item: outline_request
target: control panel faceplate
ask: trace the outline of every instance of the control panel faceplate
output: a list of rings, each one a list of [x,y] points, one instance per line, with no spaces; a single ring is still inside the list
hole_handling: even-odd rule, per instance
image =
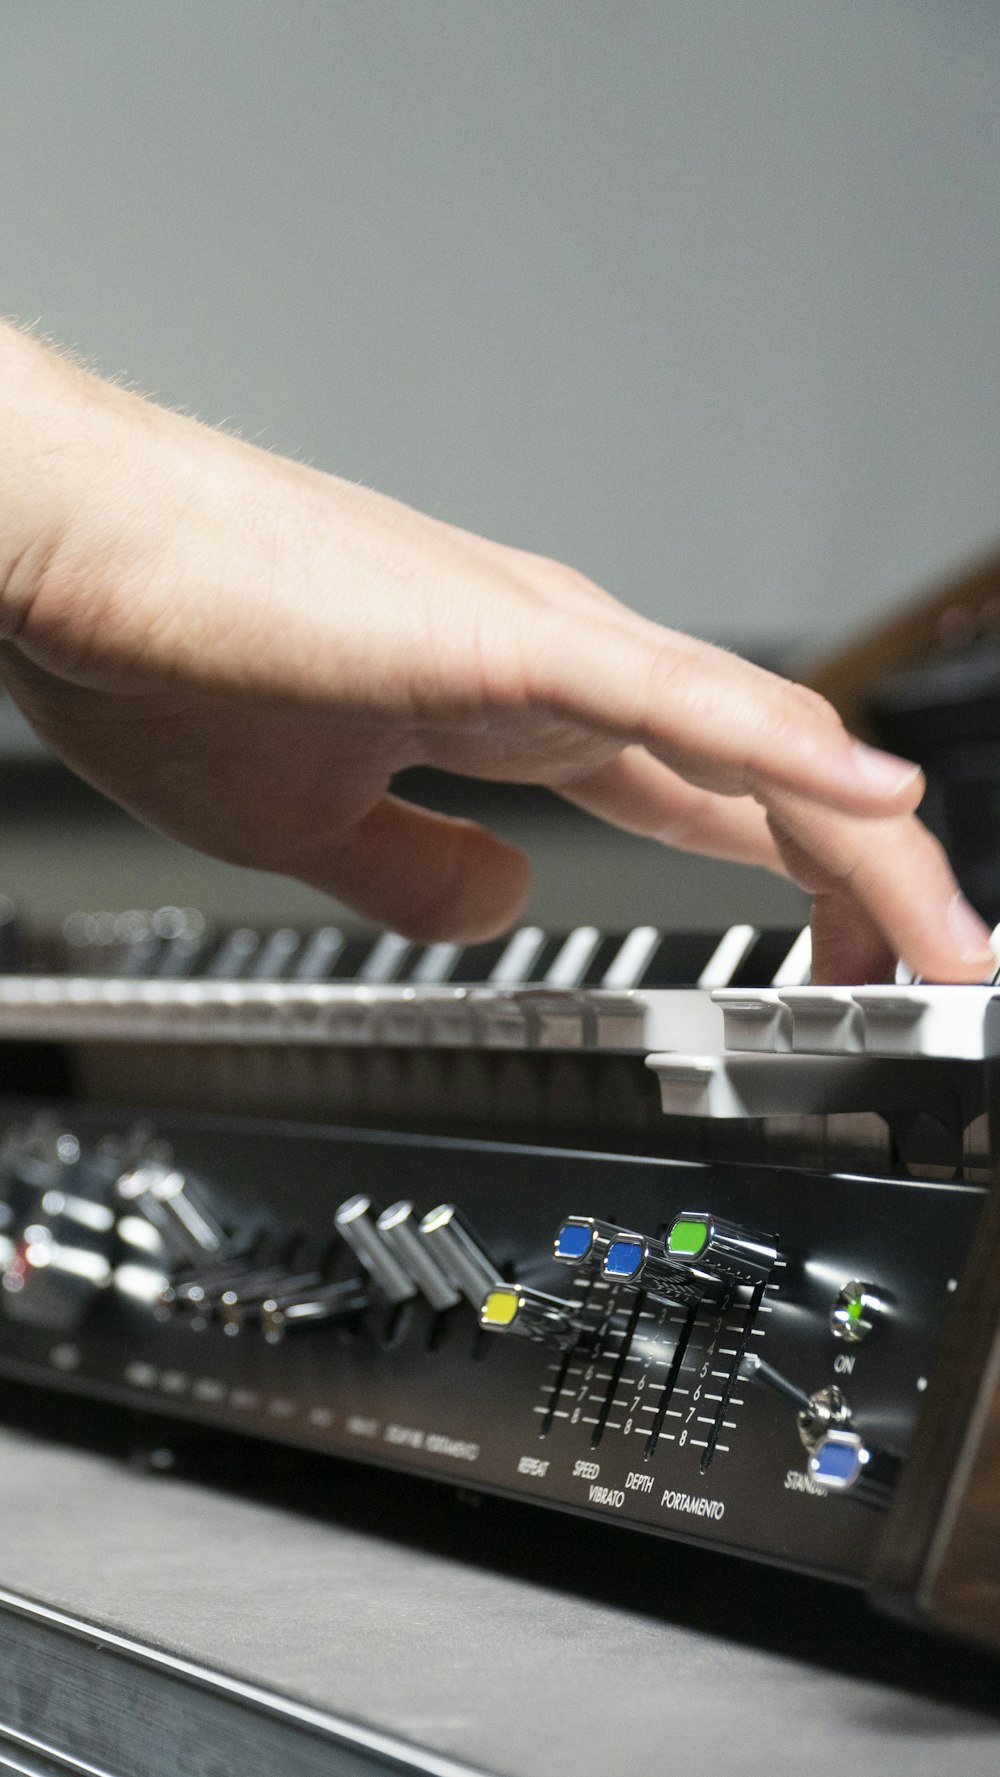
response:
[[[502,1491],[862,1581],[983,1201],[982,1187],[719,1165],[159,1113],[152,1128],[116,1112],[7,1105],[0,1121],[0,1193],[7,1205],[0,1313],[0,1371],[358,1459],[407,1467],[461,1485]]]

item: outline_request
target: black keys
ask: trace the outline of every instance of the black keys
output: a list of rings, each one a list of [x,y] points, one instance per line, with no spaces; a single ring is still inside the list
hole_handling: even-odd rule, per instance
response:
[[[318,929],[305,940],[295,962],[291,977],[295,982],[318,982],[328,978],[345,944],[344,935],[340,929],[333,926],[326,926]]]
[[[500,939],[469,946],[445,942],[429,945],[419,950],[412,959],[406,978],[412,985],[470,985],[484,982],[508,945],[510,939],[506,936]]]
[[[716,949],[721,933],[664,933],[657,948],[648,961],[638,985],[649,989],[693,986]]]
[[[14,905],[6,896],[0,896],[0,974],[12,974],[20,972],[24,965],[24,953],[23,936]]]
[[[151,957],[149,971],[161,980],[178,980],[190,977],[195,971],[205,949],[205,940],[202,934],[185,934],[165,941],[158,953]]]
[[[300,935],[290,928],[279,928],[270,934],[263,942],[251,961],[248,973],[250,979],[258,981],[276,981],[286,979],[290,966],[301,945]]]
[[[559,936],[548,937],[541,927],[527,926],[514,931],[507,946],[488,976],[488,985],[502,988],[542,982],[565,941]]]
[[[542,982],[565,941],[565,935],[549,936],[539,927],[523,927],[501,938],[472,946],[441,944],[428,946],[417,953],[404,977],[409,984],[486,985],[503,988]]]
[[[229,932],[222,939],[217,949],[209,959],[204,972],[205,979],[218,980],[236,980],[244,977],[251,961],[260,948],[260,935],[250,927],[240,927]]]
[[[788,959],[801,934],[797,929],[774,929],[758,933],[728,984],[735,988],[749,988],[769,986]],[[788,981],[784,985],[796,985],[800,982]],[[808,955],[805,959],[807,980]]]
[[[447,984],[451,979],[461,957],[463,948],[459,943],[440,942],[426,946],[413,961],[407,978],[410,983],[430,986]]]
[[[722,930],[667,932],[650,925],[608,934],[591,925],[551,934],[538,926],[524,926],[497,939],[469,946],[447,941],[421,946],[392,931],[347,936],[336,926],[322,926],[306,936],[288,926],[266,933],[241,925],[210,941],[201,918],[181,909],[163,909],[152,917],[128,915],[73,916],[66,926],[74,973],[114,973],[132,979],[318,983],[388,987],[483,986],[500,990],[535,987],[560,993],[595,988],[618,992],[647,989],[791,986],[809,980],[809,933],[786,929],[762,932],[750,925],[734,925]],[[5,964],[0,929],[0,971]],[[6,914],[0,902],[0,928]]]
[[[380,934],[371,947],[358,971],[358,982],[371,985],[389,985],[399,980],[414,948],[411,941],[390,930]]]

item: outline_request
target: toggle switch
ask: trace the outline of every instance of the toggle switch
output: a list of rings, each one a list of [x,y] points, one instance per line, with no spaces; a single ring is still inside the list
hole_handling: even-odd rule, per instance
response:
[[[577,1336],[583,1326],[575,1304],[520,1285],[503,1283],[495,1285],[485,1296],[480,1307],[480,1325],[484,1330],[507,1334],[516,1334],[539,1341],[552,1341],[563,1344]]]
[[[404,1269],[415,1282],[432,1308],[438,1313],[453,1307],[461,1300],[460,1293],[435,1259],[426,1241],[418,1232],[418,1221],[413,1202],[403,1200],[389,1207],[377,1219],[376,1228]]]
[[[489,1292],[503,1283],[498,1268],[461,1219],[455,1205],[443,1204],[425,1215],[419,1226],[420,1237],[426,1241],[436,1260],[452,1284],[478,1312]]]
[[[337,1231],[352,1249],[383,1297],[393,1306],[412,1299],[417,1293],[417,1285],[403,1266],[377,1226],[377,1210],[371,1199],[363,1194],[356,1194],[340,1205],[335,1214],[334,1221]]]
[[[756,1354],[746,1352],[739,1362],[738,1373],[742,1380],[759,1383],[781,1396],[797,1409],[797,1426],[802,1443],[809,1452],[814,1451],[828,1432],[848,1427],[851,1420],[851,1408],[841,1389],[836,1384],[824,1386],[810,1394]]]
[[[740,1379],[759,1382],[797,1407],[797,1424],[800,1438],[808,1453],[807,1473],[819,1485],[831,1492],[849,1492],[864,1503],[882,1507],[887,1506],[901,1466],[898,1456],[871,1445],[853,1426],[850,1404],[836,1384],[808,1393],[755,1354],[745,1354],[738,1365]]]

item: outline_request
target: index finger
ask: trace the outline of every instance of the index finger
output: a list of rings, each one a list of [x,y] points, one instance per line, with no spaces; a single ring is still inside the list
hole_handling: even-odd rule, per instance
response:
[[[789,871],[803,887],[822,896],[835,894],[841,917],[851,896],[913,973],[935,982],[976,982],[990,977],[995,969],[989,929],[961,895],[942,847],[919,821],[910,816],[883,821],[850,819],[781,792],[766,797],[771,827]],[[853,969],[870,948],[869,928],[861,926],[856,947],[849,951],[840,933],[840,956],[834,972],[842,975],[848,958]],[[827,931],[826,962],[831,965],[838,946]]]

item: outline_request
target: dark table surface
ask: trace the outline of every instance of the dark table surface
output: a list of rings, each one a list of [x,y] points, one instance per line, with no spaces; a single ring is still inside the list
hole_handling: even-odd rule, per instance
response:
[[[1000,1662],[874,1617],[855,1592],[503,1501],[474,1502],[440,1487],[236,1440],[198,1439],[77,1402],[39,1411],[25,1393],[7,1389],[7,1426],[0,1430],[0,1588],[144,1646],[420,1747],[474,1769],[526,1777],[601,1777],[627,1770],[842,1774],[995,1774],[1000,1765]],[[160,1763],[148,1748],[140,1770],[176,1773],[176,1754],[165,1739]],[[332,1757],[310,1769],[344,1770]]]

